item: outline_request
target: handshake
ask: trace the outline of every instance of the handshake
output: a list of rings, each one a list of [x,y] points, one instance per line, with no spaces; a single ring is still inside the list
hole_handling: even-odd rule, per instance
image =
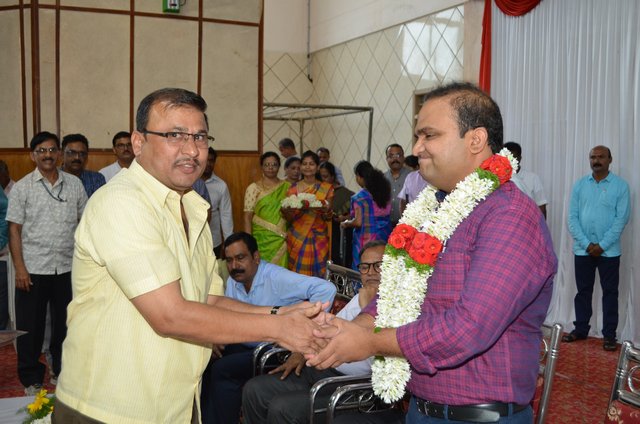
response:
[[[387,338],[393,333],[392,337],[395,344],[395,331],[389,330],[374,333],[374,318],[367,314],[360,314],[352,321],[343,320],[330,313],[324,311],[329,304],[304,302],[288,308],[282,315],[281,331],[275,341],[284,347],[293,351],[302,353],[307,361],[306,364],[320,369],[334,368],[344,363],[364,359],[378,353],[376,340]]]

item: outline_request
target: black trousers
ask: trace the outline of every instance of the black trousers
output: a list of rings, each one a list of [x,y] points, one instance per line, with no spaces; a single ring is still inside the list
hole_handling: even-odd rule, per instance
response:
[[[596,268],[599,273],[603,296],[602,300],[603,318],[602,334],[604,338],[615,339],[618,322],[618,297],[619,275],[620,257],[595,257],[574,255],[576,284],[578,290],[574,300],[576,319],[574,323],[576,332],[581,335],[588,335],[590,328],[590,319],[592,315],[592,298],[595,281]]]
[[[66,336],[66,330],[67,306],[72,297],[71,282],[71,272],[61,274],[49,275],[30,274],[32,285],[29,292],[16,289],[15,299],[16,319],[16,329],[28,332],[17,338],[18,377],[25,388],[35,384],[43,384],[46,366],[39,360],[44,339],[46,320],[47,304],[51,311],[51,339],[49,348],[52,358],[52,372],[56,375],[60,374],[61,363],[62,344]]]

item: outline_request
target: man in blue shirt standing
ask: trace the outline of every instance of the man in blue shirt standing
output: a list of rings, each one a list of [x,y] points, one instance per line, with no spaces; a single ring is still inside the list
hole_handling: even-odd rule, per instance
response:
[[[617,347],[616,340],[616,333],[618,322],[618,296],[619,270],[621,250],[620,245],[620,237],[630,215],[630,198],[628,184],[621,178],[609,171],[612,158],[609,148],[602,146],[596,146],[589,152],[590,166],[593,172],[577,181],[572,190],[568,221],[569,230],[574,240],[575,270],[577,293],[574,300],[576,319],[574,323],[575,329],[569,334],[563,337],[563,342],[571,342],[587,338],[590,327],[589,323],[592,313],[592,296],[595,279],[595,272],[598,268],[603,295],[602,305],[603,309],[603,349],[609,351],[615,351]]]
[[[106,183],[105,178],[102,174],[85,169],[89,153],[88,140],[83,134],[68,134],[62,140],[63,164],[61,169],[77,177],[81,180],[86,192],[87,197],[91,197],[94,192]]]
[[[287,311],[289,305],[293,305],[306,300],[313,302],[319,301],[331,305],[336,292],[334,284],[322,279],[299,274],[260,259],[257,242],[253,236],[244,232],[237,232],[226,238],[223,244],[229,277],[226,283],[225,296],[247,303],[260,306],[272,306],[271,314],[280,314]],[[203,424],[218,423],[222,424],[239,422],[243,384],[252,377],[253,372],[252,367],[253,351],[258,341],[254,343],[233,344],[225,346],[214,346],[211,360],[202,377],[201,406]]]

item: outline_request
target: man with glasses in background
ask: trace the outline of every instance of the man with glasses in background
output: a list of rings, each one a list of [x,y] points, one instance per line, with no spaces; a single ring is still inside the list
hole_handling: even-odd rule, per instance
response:
[[[87,196],[80,179],[57,168],[57,162],[60,156],[60,143],[57,135],[47,132],[42,132],[35,135],[30,143],[32,159],[36,165],[36,169],[15,183],[10,196],[6,219],[9,223],[9,247],[15,270],[16,329],[28,332],[17,339],[18,375],[27,395],[35,395],[43,385],[46,366],[39,361],[45,333],[47,303],[51,308],[52,328],[49,349],[52,359],[50,374],[52,385],[61,369],[61,347],[66,334],[66,308],[72,297],[70,274],[71,270],[75,231],[87,201]]]
[[[87,170],[85,169],[89,153],[88,140],[83,134],[69,134],[62,138],[63,163],[62,170],[72,174],[80,179],[85,189],[87,196],[90,197],[95,191],[106,183],[104,175],[98,172]]]
[[[131,133],[124,131],[120,131],[114,135],[112,140],[113,150],[117,158],[116,162],[108,166],[103,168],[99,171],[105,178],[107,182],[112,178],[123,168],[128,168],[131,164],[134,158],[131,141]]]
[[[320,326],[308,318],[317,316],[325,304],[301,305],[285,314],[280,311],[270,314],[271,306],[253,306],[224,297],[207,221],[209,204],[191,189],[204,170],[210,141],[205,115],[207,104],[199,94],[179,88],[164,88],[151,93],[141,101],[136,114],[136,128],[131,137],[135,160],[92,196],[76,232],[72,282],[74,295],[68,309],[68,335],[63,347],[63,367],[56,390],[56,404],[52,419],[54,424],[76,422],[199,423],[200,379],[211,355],[211,345],[237,343],[259,340],[273,341],[293,349],[309,352],[316,348],[312,332]]]

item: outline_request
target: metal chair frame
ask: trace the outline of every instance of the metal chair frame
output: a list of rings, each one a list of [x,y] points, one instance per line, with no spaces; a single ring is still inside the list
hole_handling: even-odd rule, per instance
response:
[[[632,407],[640,408],[640,348],[635,347],[631,341],[624,341],[622,345],[610,398],[609,407],[613,402],[617,400]]]

